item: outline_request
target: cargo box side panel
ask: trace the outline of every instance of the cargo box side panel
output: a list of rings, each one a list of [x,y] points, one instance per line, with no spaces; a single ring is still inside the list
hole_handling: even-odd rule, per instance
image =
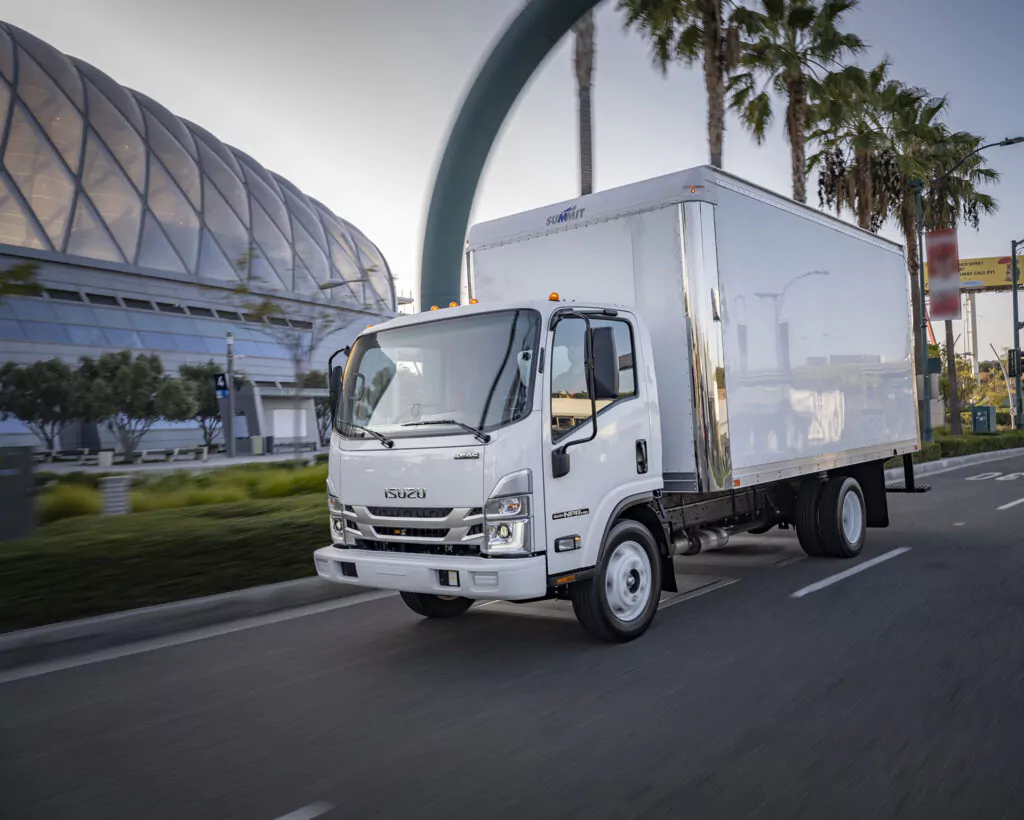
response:
[[[647,324],[651,337],[657,378],[664,471],[667,491],[692,491],[697,489],[697,481],[693,421],[693,394],[690,376],[691,370],[683,276],[682,246],[678,205],[631,216],[636,308]],[[659,419],[652,419],[652,424],[659,424]]]
[[[472,267],[476,298],[482,303],[544,299],[552,292],[558,292],[563,300],[581,302],[602,302],[633,306],[634,299],[630,221],[627,216],[580,228],[560,231],[475,250],[472,254]]]
[[[818,467],[912,450],[917,440],[909,284],[905,260],[901,248],[817,217],[812,213],[721,181],[715,218],[720,279],[723,299],[729,427],[734,476],[745,484],[812,471]]]

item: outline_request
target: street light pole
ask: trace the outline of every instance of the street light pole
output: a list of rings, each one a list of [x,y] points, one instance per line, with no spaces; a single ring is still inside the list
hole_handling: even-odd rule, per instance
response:
[[[1018,304],[1018,293],[1019,271],[1017,261],[1017,250],[1019,245],[1024,245],[1024,240],[1013,240],[1011,244],[1012,288],[1013,336],[1013,352],[1015,368],[1015,395],[1014,400],[1016,429],[1022,429],[1022,415],[1022,377],[1020,371],[1021,358],[1019,309]]]
[[[228,413],[223,426],[225,434],[228,458],[234,458],[236,454],[235,425],[235,402],[233,376],[234,366],[233,333],[228,332],[226,337],[227,349],[227,372],[226,376],[228,397]]]
[[[922,442],[931,442],[933,438],[931,419],[931,406],[927,327],[927,315],[925,307],[925,282],[923,237],[924,233],[923,204],[923,192],[924,182],[920,180],[913,180],[909,183],[914,191],[918,232],[918,264],[920,323],[920,335],[919,342],[923,376],[922,404],[920,411]]]

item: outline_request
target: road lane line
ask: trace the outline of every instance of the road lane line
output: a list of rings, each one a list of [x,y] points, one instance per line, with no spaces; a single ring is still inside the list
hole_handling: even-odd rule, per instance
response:
[[[800,598],[825,588],[881,563],[896,557],[909,551],[911,547],[900,547],[870,560],[864,562],[852,568],[828,577],[805,587],[791,594],[791,598]]]
[[[303,807],[276,819],[277,820],[312,820],[330,811],[334,807],[330,804],[325,802],[316,802]]]
[[[721,589],[739,581],[739,578],[722,578],[714,580],[710,583],[689,592],[681,594],[663,603],[660,603],[658,609],[662,610],[684,602]]]
[[[998,511],[1003,511],[1024,503],[1024,498],[1022,498],[1004,505],[997,508]]]
[[[292,620],[345,608],[394,596],[399,593],[381,590],[375,590],[336,600],[318,603],[202,628],[114,648],[99,650],[76,656],[28,665],[8,671],[0,671],[0,685],[43,675],[172,647]]]

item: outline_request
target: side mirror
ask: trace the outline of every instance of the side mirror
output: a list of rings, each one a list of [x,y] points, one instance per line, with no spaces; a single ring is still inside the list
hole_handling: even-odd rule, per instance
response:
[[[597,327],[592,330],[591,354],[593,358],[594,368],[594,397],[597,401],[617,399],[619,393],[619,364],[614,335],[614,329],[610,327]]]
[[[329,399],[331,416],[332,420],[336,414],[342,376],[342,367],[339,365],[333,367],[329,375]]]
[[[552,473],[554,478],[561,478],[568,474],[570,470],[570,456],[565,448],[560,447],[552,450]]]

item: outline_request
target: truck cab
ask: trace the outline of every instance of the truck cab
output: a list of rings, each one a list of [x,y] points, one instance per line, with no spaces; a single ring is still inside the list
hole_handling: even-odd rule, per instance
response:
[[[652,500],[662,489],[660,422],[650,337],[641,317],[622,306],[572,303],[552,293],[547,299],[519,304],[470,304],[401,317],[364,331],[352,346],[337,386],[337,402],[330,448],[328,490],[333,545],[316,551],[316,571],[329,580],[401,591],[405,602],[418,613],[435,617],[459,614],[480,598],[525,601],[561,596],[589,581],[618,510]],[[626,635],[649,624],[662,588],[662,578],[674,579],[650,527],[658,528],[657,519],[634,523],[608,559],[617,569],[608,579],[606,619]]]

